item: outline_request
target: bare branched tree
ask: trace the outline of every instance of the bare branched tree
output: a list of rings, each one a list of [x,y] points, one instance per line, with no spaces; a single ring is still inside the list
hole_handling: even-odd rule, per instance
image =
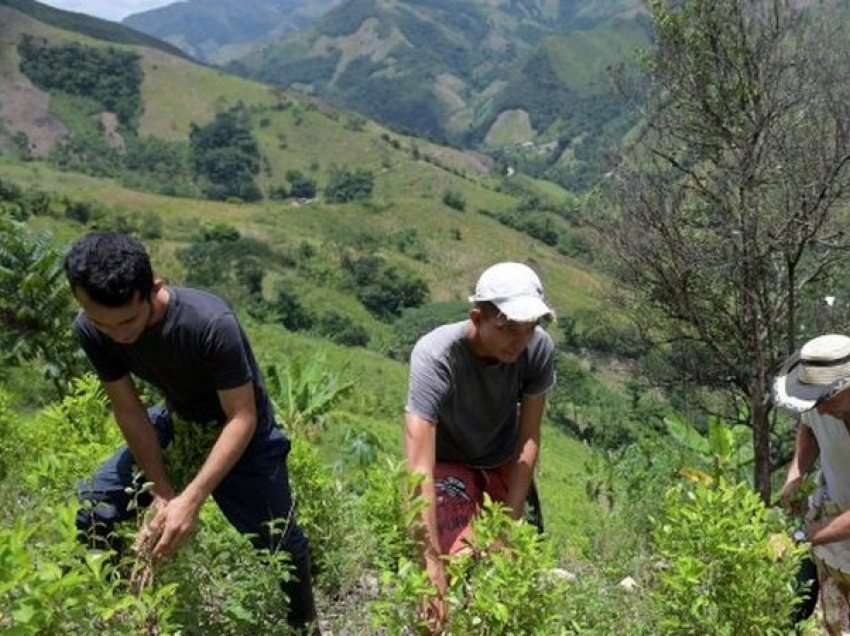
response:
[[[669,343],[693,348],[695,364],[682,364],[681,373],[692,383],[721,390],[733,404],[745,404],[745,418],[752,427],[755,456],[754,484],[766,501],[770,495],[771,454],[770,377],[783,358],[797,346],[801,293],[833,270],[847,247],[838,217],[850,197],[850,56],[840,20],[827,18],[823,4],[809,10],[790,0],[649,0],[648,5],[655,31],[655,43],[643,60],[639,81],[620,84],[640,87],[644,126],[638,141],[629,148],[610,179],[613,211],[603,231],[644,332]]]

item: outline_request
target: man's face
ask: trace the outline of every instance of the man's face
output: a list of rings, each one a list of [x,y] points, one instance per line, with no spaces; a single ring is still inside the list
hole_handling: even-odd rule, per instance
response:
[[[85,290],[77,288],[74,293],[77,300],[86,315],[97,330],[103,333],[116,343],[127,344],[135,342],[145,330],[151,316],[152,308],[150,300],[142,300],[140,295],[137,291],[133,298],[125,305],[118,307],[110,307],[99,304],[90,298]]]
[[[479,317],[477,323],[477,327],[480,341],[486,350],[487,355],[494,358],[503,363],[514,363],[526,348],[534,332],[537,322],[516,322],[508,320],[501,313],[488,316],[478,310],[473,310],[478,312]]]
[[[818,412],[824,415],[830,415],[838,419],[850,419],[850,389],[842,391],[831,398],[821,403],[816,406]]]

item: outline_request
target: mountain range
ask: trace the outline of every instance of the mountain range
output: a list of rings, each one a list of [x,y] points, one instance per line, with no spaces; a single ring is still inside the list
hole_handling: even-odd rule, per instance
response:
[[[601,172],[606,142],[620,139],[631,123],[626,110],[608,81],[607,68],[628,59],[649,40],[646,16],[637,0],[606,2],[531,0],[347,0],[309,27],[262,47],[230,65],[231,69],[256,78],[320,95],[399,128],[446,142],[499,152],[505,160],[569,186],[582,187]]]
[[[199,60],[211,63],[223,63],[241,55],[267,41],[278,39],[286,33],[305,27],[343,0],[186,0],[129,16],[122,21],[125,25],[170,43]]]

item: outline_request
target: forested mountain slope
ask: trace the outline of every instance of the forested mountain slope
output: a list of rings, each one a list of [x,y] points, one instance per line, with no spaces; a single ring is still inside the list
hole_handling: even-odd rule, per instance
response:
[[[612,89],[606,68],[632,58],[636,50],[648,43],[647,23],[639,3],[628,1],[614,3],[464,0],[460,2],[402,0],[349,0],[323,17],[314,27],[293,33],[233,64],[232,68],[267,81],[315,92],[400,128],[454,143],[500,151],[507,162],[523,161],[526,166],[570,186],[584,187],[600,172],[605,145],[620,138],[631,123],[625,108]]]

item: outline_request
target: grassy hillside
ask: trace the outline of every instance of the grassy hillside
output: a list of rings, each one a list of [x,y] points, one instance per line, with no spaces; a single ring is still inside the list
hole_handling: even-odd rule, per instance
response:
[[[152,211],[164,220],[164,233],[173,247],[190,240],[202,224],[227,223],[234,225],[247,236],[260,237],[277,251],[292,252],[304,241],[318,246],[320,257],[332,264],[344,249],[357,249],[358,242],[417,272],[428,282],[433,300],[465,300],[477,276],[488,264],[501,260],[516,259],[535,263],[547,287],[547,293],[556,309],[564,315],[598,306],[605,282],[596,273],[555,253],[552,249],[475,212],[459,213],[444,206],[438,197],[445,185],[454,185],[469,196],[474,205],[510,205],[511,198],[493,191],[477,190],[453,174],[429,181],[424,174],[429,163],[385,174],[376,191],[382,202],[377,209],[354,204],[341,205],[264,203],[256,205],[223,203],[161,196],[123,188],[111,181],[56,171],[43,164],[24,164],[0,158],[0,176],[25,186],[34,186],[77,199],[107,206],[110,215],[137,215],[144,211]],[[408,228],[415,228],[428,259],[422,262],[404,254],[393,244],[393,236]],[[340,289],[332,294],[336,303],[351,295]],[[36,219],[36,223],[54,228],[56,221]],[[461,239],[455,239],[454,229],[460,230]]]

